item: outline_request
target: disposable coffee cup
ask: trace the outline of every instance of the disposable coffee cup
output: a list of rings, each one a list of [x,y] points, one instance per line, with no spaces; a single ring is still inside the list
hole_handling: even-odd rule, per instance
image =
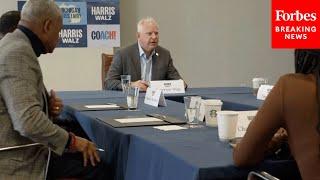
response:
[[[228,141],[231,139],[235,138],[237,122],[238,120],[238,113],[234,111],[218,111],[217,114],[218,129],[218,133],[220,141]]]
[[[256,95],[257,95],[258,90],[261,85],[266,84],[267,84],[267,79],[259,77],[260,78],[253,78],[252,81],[253,94]]]
[[[207,126],[216,127],[217,127],[217,112],[220,111],[221,111],[222,105],[223,104],[221,100],[215,99],[206,99],[208,100],[203,100],[205,112],[205,122]]]

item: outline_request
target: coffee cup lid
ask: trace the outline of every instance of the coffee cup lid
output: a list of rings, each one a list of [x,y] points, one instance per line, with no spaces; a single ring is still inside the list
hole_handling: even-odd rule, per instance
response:
[[[221,100],[217,99],[208,99],[203,101],[205,102],[204,103],[207,105],[222,105],[223,103]]]
[[[255,77],[257,78],[253,78],[252,81],[264,81],[266,79],[261,77]]]
[[[217,111],[217,115],[229,115],[233,116],[234,115],[238,115],[238,112],[234,111]]]

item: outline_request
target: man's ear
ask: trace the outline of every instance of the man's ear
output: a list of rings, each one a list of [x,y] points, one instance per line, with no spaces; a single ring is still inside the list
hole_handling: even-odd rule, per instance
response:
[[[52,21],[50,19],[46,19],[44,22],[43,30],[45,34],[46,33],[49,32],[52,24]]]
[[[141,38],[140,37],[140,33],[138,31],[136,34],[137,39]]]

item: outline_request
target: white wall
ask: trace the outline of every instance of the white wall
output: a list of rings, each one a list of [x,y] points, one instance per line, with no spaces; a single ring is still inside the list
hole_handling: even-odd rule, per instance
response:
[[[120,6],[121,14],[121,45],[125,46],[135,42],[136,23],[141,17],[152,16],[156,18],[160,26],[160,33],[161,45],[169,49],[174,59],[174,63],[181,74],[191,87],[218,86],[229,86],[250,85],[251,77],[258,76],[267,77],[273,84],[281,74],[294,71],[292,50],[272,50],[270,43],[270,0],[259,1],[255,0],[200,0],[196,1],[188,0],[121,0]],[[112,52],[108,49],[91,49],[81,48],[63,49],[59,48],[51,55],[42,55],[40,61],[47,87],[59,90],[93,90],[101,88],[100,73],[101,63],[100,52]],[[16,1],[8,0],[1,0],[0,14],[8,10],[16,9]]]

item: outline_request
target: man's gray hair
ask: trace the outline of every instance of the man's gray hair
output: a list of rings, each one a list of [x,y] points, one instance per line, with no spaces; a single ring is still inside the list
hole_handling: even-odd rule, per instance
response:
[[[21,12],[21,19],[24,20],[31,21],[35,21],[40,23],[49,18],[50,19],[59,18],[57,17],[61,16],[61,11],[60,9],[56,4],[54,0],[28,0],[24,5]]]
[[[141,32],[142,30],[142,26],[145,24],[151,24],[156,25],[156,26],[159,30],[159,26],[155,19],[151,17],[147,17],[142,19],[137,23],[137,32]]]

